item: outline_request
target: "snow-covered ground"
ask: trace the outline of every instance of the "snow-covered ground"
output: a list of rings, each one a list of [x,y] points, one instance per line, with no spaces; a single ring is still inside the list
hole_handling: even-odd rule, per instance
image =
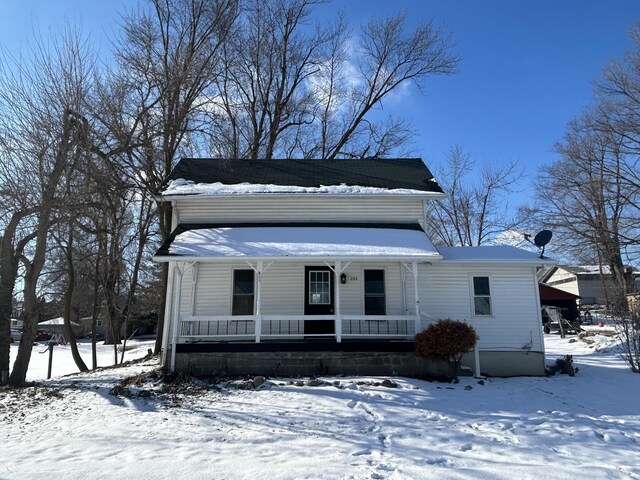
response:
[[[47,342],[40,342],[34,345],[27,375],[27,381],[45,380],[47,376],[50,352],[48,351]],[[53,350],[52,365],[52,377],[58,377],[78,372],[78,368],[73,361],[69,345],[56,345]],[[136,340],[128,340],[123,361],[133,360],[144,357],[149,348],[153,349],[155,341],[146,340],[142,341]],[[96,350],[97,367],[104,367],[114,365],[114,349],[112,345],[104,345],[99,341]],[[92,364],[91,341],[78,340],[78,350],[86,365],[91,368]],[[10,365],[12,366],[18,351],[18,342],[14,342],[11,346],[10,353]],[[118,350],[118,361],[121,355],[121,350]]]
[[[122,479],[303,479],[640,479],[640,376],[627,370],[609,336],[599,335],[592,346],[547,334],[548,364],[561,355],[572,354],[579,371],[575,378],[564,375],[535,378],[486,379],[483,386],[474,378],[463,378],[459,384],[432,383],[406,378],[392,378],[399,388],[389,388],[373,383],[383,379],[331,377],[324,386],[297,386],[288,379],[271,379],[257,390],[242,390],[221,385],[198,394],[161,394],[144,397],[113,396],[108,392],[122,378],[155,368],[158,360],[152,359],[120,369],[105,369],[94,373],[54,379],[23,391],[0,391],[0,436],[3,446],[0,458],[0,479],[97,479],[111,477]],[[151,378],[140,387],[147,392],[161,389]]]

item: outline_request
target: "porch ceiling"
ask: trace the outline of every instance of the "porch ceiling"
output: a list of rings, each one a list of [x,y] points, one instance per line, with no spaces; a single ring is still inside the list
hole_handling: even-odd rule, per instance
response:
[[[154,260],[161,262],[174,261],[181,259],[203,261],[265,259],[284,259],[293,260],[316,259],[426,261],[438,261],[442,257],[419,225],[345,225],[292,224],[286,225],[232,225],[222,226],[180,225],[155,255]]]

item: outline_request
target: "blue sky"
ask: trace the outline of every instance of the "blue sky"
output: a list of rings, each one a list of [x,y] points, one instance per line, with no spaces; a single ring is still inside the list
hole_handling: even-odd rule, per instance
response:
[[[460,144],[478,163],[517,160],[526,168],[529,179],[522,182],[522,194],[513,198],[516,203],[527,202],[531,194],[529,181],[540,167],[554,159],[553,144],[562,138],[565,124],[591,103],[592,85],[608,61],[620,57],[631,44],[628,33],[631,26],[640,16],[640,0],[484,0],[393,0],[336,0],[318,8],[319,18],[326,18],[342,9],[354,28],[374,15],[389,15],[403,10],[413,25],[428,18],[452,33],[456,45],[455,52],[462,57],[459,73],[453,76],[433,78],[428,82],[425,94],[411,88],[383,105],[386,110],[409,119],[419,134],[413,150],[429,165],[441,160],[452,144]],[[135,6],[138,1],[36,0],[0,0],[0,45],[14,53],[29,40],[35,27],[45,33],[60,27],[65,19],[80,23],[104,53],[109,50],[109,43],[105,35],[112,31],[124,6]]]

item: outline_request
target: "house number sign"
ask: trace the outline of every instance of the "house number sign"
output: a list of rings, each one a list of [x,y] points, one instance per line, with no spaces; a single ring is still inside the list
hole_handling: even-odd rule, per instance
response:
[[[356,276],[349,276],[349,281],[357,281],[358,279],[358,277]]]

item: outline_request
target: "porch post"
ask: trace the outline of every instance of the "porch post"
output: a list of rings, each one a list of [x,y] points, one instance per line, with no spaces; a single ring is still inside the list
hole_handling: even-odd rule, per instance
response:
[[[335,264],[334,276],[335,292],[335,329],[336,339],[337,343],[341,343],[342,329],[342,321],[340,305],[340,276],[342,272],[341,261],[336,261]]]
[[[262,322],[261,307],[261,280],[263,269],[263,261],[259,260],[257,263],[257,268],[255,269],[257,277],[256,296],[256,303],[255,326],[255,339],[256,343],[260,343],[261,335]]]
[[[170,371],[174,373],[175,369],[176,347],[179,334],[180,324],[180,305],[184,265],[184,261],[180,266],[177,262],[175,271],[177,271],[175,292],[173,318],[174,322],[172,339],[171,360]]]
[[[418,264],[415,260],[412,264],[412,271],[414,279],[414,284],[415,306],[415,313],[416,317],[415,322],[415,334],[419,333],[420,329],[420,302],[419,298],[418,277]]]

